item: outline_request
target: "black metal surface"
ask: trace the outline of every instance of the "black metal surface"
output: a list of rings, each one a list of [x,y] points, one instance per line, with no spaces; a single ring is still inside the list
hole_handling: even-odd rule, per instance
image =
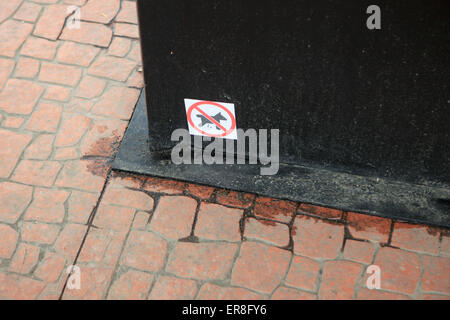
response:
[[[448,189],[355,175],[335,171],[303,166],[287,165],[281,165],[278,175],[272,176],[260,176],[258,165],[175,165],[168,159],[153,156],[149,149],[149,145],[155,142],[149,141],[145,97],[142,93],[113,165],[113,169],[192,182],[217,187],[249,192],[272,197],[286,199],[352,211],[362,212],[380,216],[441,226],[450,227],[450,201],[450,190]]]
[[[374,1],[358,0],[157,0],[138,0],[145,80],[150,93],[148,100],[152,151],[171,148],[170,135],[175,128],[187,128],[183,99],[187,98],[235,103],[237,126],[243,129],[253,128],[280,129],[280,149],[282,162],[336,169],[349,173],[388,178],[429,185],[445,187],[450,186],[450,90],[449,59],[450,11],[448,0],[380,0],[375,3],[381,7],[382,30],[368,30],[366,26],[366,9]]]

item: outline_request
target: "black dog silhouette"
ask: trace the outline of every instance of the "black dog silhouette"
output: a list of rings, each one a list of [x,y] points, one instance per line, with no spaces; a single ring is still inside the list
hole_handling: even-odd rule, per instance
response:
[[[203,115],[199,114],[196,116],[198,117],[202,120],[201,121],[200,127],[202,127],[207,124],[213,124],[213,122],[211,121]],[[226,121],[227,119],[219,112],[214,116],[211,117],[219,123],[221,122],[219,121]],[[219,130],[221,129],[217,126],[215,127]]]

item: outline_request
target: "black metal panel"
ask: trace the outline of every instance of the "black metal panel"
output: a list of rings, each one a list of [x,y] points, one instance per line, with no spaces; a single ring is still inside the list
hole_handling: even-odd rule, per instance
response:
[[[138,4],[145,77],[148,93],[148,104],[152,150],[171,148],[170,135],[175,128],[187,128],[183,99],[192,98],[235,103],[238,128],[278,128],[281,132],[281,160],[288,163],[317,165],[365,175],[387,177],[431,185],[449,186],[450,178],[450,116],[449,35],[450,13],[448,0],[404,0],[375,1],[382,9],[382,30],[368,30],[366,26],[366,9],[374,1],[356,0],[163,0],[139,0]]]

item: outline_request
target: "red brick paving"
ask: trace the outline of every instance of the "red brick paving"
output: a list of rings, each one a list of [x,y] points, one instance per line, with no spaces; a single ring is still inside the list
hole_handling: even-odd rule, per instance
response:
[[[418,254],[414,253],[387,247],[384,247],[379,250],[375,259],[374,264],[380,267],[382,271],[382,288],[403,293],[413,295],[420,279],[421,268],[420,261]]]
[[[337,258],[340,252],[344,238],[344,225],[340,224],[331,223],[327,221],[305,216],[297,216],[294,222],[292,235],[294,243],[294,253],[298,255],[302,255],[307,257],[319,259],[333,259]],[[317,244],[311,247],[311,242]]]
[[[291,263],[290,267],[285,279],[284,283],[289,286],[313,292],[315,292],[318,284],[319,274],[321,268],[320,263],[314,260],[307,258],[299,256],[294,256]]]
[[[291,253],[285,250],[257,242],[244,242],[241,246],[240,252],[234,267],[231,278],[231,284],[264,293],[269,294],[273,291],[285,276],[288,268],[291,257]]]
[[[208,242],[198,243],[178,242],[169,257],[167,262],[166,271],[180,277],[201,280],[224,280],[230,273],[236,253],[238,250],[238,245],[236,244],[221,242]]]
[[[240,224],[240,220],[243,214],[243,210],[232,208],[225,208],[222,206],[216,204],[202,203],[199,210],[197,221],[195,228],[195,235],[201,239],[218,240],[228,241],[232,242],[241,240]]]
[[[349,212],[346,217],[348,229],[350,233],[354,238],[363,239],[374,241],[382,243],[387,243],[389,238],[390,230],[392,224],[391,220],[379,217],[357,214],[358,213]]]
[[[363,270],[363,265],[345,260],[335,260],[333,261],[326,261],[323,266],[321,284],[318,294],[320,299],[331,299],[336,300],[351,299],[355,298],[355,289],[358,280]]]
[[[85,0],[48,1],[12,0],[0,2],[0,235],[0,299],[422,299],[450,299],[450,232],[446,229],[412,224],[350,212],[180,182],[111,172],[107,163],[115,154],[143,85],[135,1]],[[81,29],[70,29],[64,26],[69,3],[82,6]],[[381,268],[381,289],[369,290],[366,285],[367,269],[373,263]],[[81,270],[82,282],[79,290],[64,286],[68,278],[67,268],[75,263]]]
[[[246,239],[250,239],[259,240],[280,247],[287,247],[290,242],[290,234],[288,225],[276,222],[265,220],[258,220],[254,218],[248,218],[245,222],[245,229],[244,236]]]

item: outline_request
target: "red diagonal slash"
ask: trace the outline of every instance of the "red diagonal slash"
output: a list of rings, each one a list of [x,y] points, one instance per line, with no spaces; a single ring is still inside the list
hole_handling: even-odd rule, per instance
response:
[[[225,132],[227,132],[226,128],[223,126],[218,122],[210,116],[207,114],[197,106],[194,106],[194,110],[195,109],[203,115],[214,124]]]

